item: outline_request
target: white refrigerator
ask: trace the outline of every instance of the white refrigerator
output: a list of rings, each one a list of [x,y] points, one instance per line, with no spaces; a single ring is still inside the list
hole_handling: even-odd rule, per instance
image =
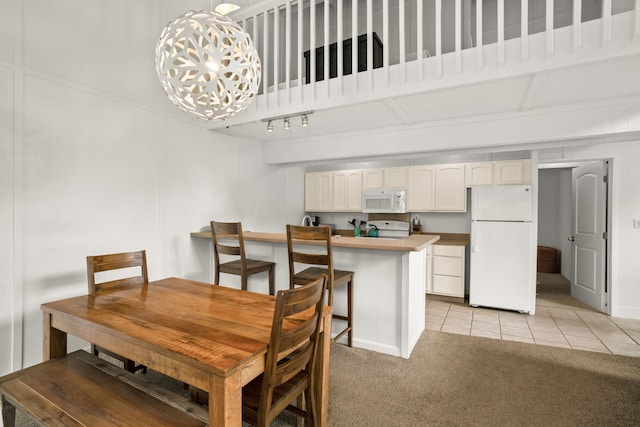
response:
[[[534,314],[535,308],[534,236],[532,221],[532,189],[530,185],[506,185],[502,186],[485,186],[473,187],[471,191],[471,237],[469,301],[471,306],[480,306],[511,310]]]

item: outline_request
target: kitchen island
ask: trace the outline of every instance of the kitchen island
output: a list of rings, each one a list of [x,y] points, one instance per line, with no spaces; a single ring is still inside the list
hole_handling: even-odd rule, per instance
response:
[[[397,239],[338,236],[332,236],[334,268],[354,271],[353,302],[353,346],[405,358],[409,357],[425,326],[426,248],[438,241],[439,235],[420,234]],[[276,262],[276,289],[288,289],[289,278],[286,233],[243,232],[247,257]],[[334,313],[346,313],[346,289],[342,287],[334,290]],[[249,279],[249,290],[264,292],[267,280],[258,275]],[[221,278],[221,284],[239,288],[239,278],[224,274]],[[210,231],[191,232],[191,237],[211,239]],[[335,331],[340,330],[342,323],[336,320]]]

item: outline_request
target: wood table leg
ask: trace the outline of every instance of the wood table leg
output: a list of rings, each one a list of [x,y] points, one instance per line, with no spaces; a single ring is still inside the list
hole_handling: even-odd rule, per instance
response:
[[[317,349],[314,377],[314,384],[315,404],[320,426],[324,427],[328,425],[329,382],[329,367],[331,340],[331,332],[332,312],[329,310],[324,313],[323,320],[322,330]]]
[[[2,395],[2,420],[5,427],[15,427],[15,421],[16,411],[14,406]]]
[[[226,426],[241,427],[242,423],[242,372],[239,370],[225,378],[217,377],[212,375],[209,380],[210,385],[209,400],[209,426]]]
[[[67,333],[54,328],[53,327],[51,314],[45,312],[43,315],[43,362],[65,354],[67,353]]]

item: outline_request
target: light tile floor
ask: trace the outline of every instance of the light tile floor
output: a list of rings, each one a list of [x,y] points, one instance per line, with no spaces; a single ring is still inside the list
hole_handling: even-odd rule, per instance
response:
[[[640,320],[634,320],[610,317],[604,314],[586,309],[571,307],[551,307],[538,305],[534,316],[508,311],[485,308],[475,308],[465,304],[447,302],[427,297],[426,328],[430,330],[513,341],[630,356],[640,357]]]

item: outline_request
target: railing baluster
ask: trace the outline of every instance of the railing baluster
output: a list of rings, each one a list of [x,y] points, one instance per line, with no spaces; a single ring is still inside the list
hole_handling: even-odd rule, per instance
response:
[[[326,0],[322,2],[323,6],[323,17],[324,49],[324,80],[326,83],[326,87],[327,97],[330,93],[330,59],[331,55],[330,50],[330,31],[329,2]]]
[[[288,103],[291,103],[291,38],[291,3],[288,1],[285,8],[286,13],[285,16],[285,70],[285,86],[287,90],[287,95]]]
[[[498,0],[497,5],[497,42],[498,54],[497,61],[499,65],[504,64],[505,60],[505,52],[504,29],[505,25],[504,14],[504,0]]]
[[[546,40],[546,50],[547,56],[553,56],[555,48],[554,47],[554,0],[546,0],[545,26]]]
[[[280,50],[279,35],[280,31],[279,24],[279,9],[276,5],[273,10],[274,16],[273,44],[274,60],[273,74],[274,78],[273,87],[275,97],[276,107],[280,107],[280,88],[279,84],[280,76],[279,66],[280,54]]]
[[[383,46],[389,46],[389,27],[388,23],[389,17],[389,5],[388,0],[383,0]],[[389,52],[390,48],[384,48],[383,51],[383,68],[385,72],[386,76],[386,81],[388,85],[390,83],[389,62]],[[371,41],[373,47],[373,37]]]
[[[422,15],[423,17],[423,2],[419,0],[417,2],[416,19],[417,27],[416,34],[417,38],[416,47],[416,54],[417,62],[416,66],[418,70],[418,78],[420,82],[424,80],[423,50],[423,33],[424,29]]]
[[[356,73],[358,72],[358,0],[351,0],[352,4],[352,47],[351,45],[352,53],[352,75],[354,83],[356,90],[358,89],[358,81]]]
[[[482,22],[483,16],[483,10],[482,8],[483,4],[483,0],[476,0],[476,52],[477,64],[479,68],[483,68],[484,59],[483,40],[483,26]]]
[[[310,45],[310,74],[312,89],[312,98],[314,102],[316,99],[316,79],[316,40],[315,36],[316,30],[316,21],[315,4],[315,0],[310,0],[310,4],[309,8],[310,12]]]
[[[367,28],[366,45],[368,54],[367,57],[367,71],[369,83],[369,87],[373,88],[373,27],[373,19],[372,0],[367,0],[366,5]]]
[[[522,0],[521,3],[521,59],[524,63],[528,60],[529,56],[529,46],[528,13],[528,0]]]
[[[343,66],[343,42],[344,38],[343,31],[343,0],[338,0],[337,13],[336,19],[337,35],[337,72],[339,88],[338,88],[341,95],[343,94],[343,77],[344,73]]]
[[[582,11],[582,0],[573,0],[573,17],[572,21],[573,29],[573,40],[572,47],[574,52],[578,51],[582,44],[582,25],[581,21]]]
[[[267,109],[269,106],[268,84],[269,72],[269,46],[268,39],[269,41],[268,24],[269,12],[268,10],[264,12],[263,25],[263,50],[262,67],[263,77],[262,75],[263,92],[266,98],[266,103]]]
[[[635,0],[635,11],[634,30],[634,34],[633,39],[636,40],[640,39],[640,0]]]
[[[602,14],[602,41],[606,42],[610,41],[612,36],[612,0],[603,0],[602,7],[603,7]]]
[[[461,74],[462,70],[462,25],[461,0],[455,0],[455,36],[455,49],[456,71]]]
[[[399,16],[398,20],[399,34],[399,59],[402,69],[402,74],[405,84],[407,79],[406,70],[406,57],[405,48],[406,50],[405,41],[405,0],[399,0]]]
[[[298,52],[297,59],[298,81],[298,86],[300,90],[300,103],[304,102],[304,83],[303,78],[304,74],[302,66],[303,51],[303,22],[304,0],[298,0],[297,6],[298,10],[297,17],[298,15],[297,30],[297,44]],[[312,50],[310,50],[311,55]]]
[[[436,63],[436,75],[440,77],[442,74],[443,69],[442,58],[442,0],[436,0],[435,5],[435,33]]]

